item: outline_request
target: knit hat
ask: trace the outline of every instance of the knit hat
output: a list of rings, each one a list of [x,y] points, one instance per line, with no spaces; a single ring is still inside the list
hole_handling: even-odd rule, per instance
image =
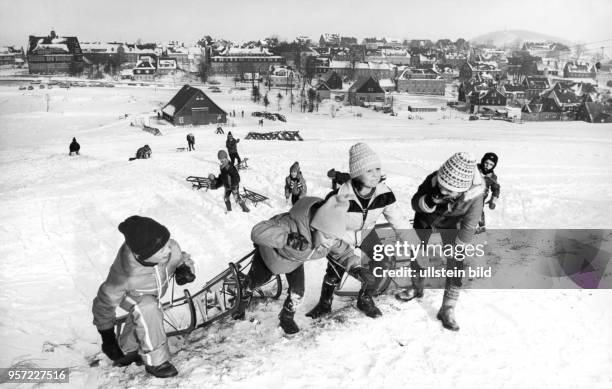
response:
[[[350,148],[349,155],[349,169],[351,178],[357,177],[363,174],[368,170],[374,168],[381,168],[381,161],[377,154],[365,143],[357,143]]]
[[[496,166],[498,162],[498,157],[495,153],[491,152],[486,152],[488,153],[485,153],[481,160],[481,163],[484,167],[484,163],[487,159],[488,160],[492,161],[494,165],[493,168],[493,170]]]
[[[449,190],[460,193],[468,190],[472,185],[476,168],[476,159],[472,154],[464,152],[458,152],[449,158],[438,170],[437,178],[440,185]]]
[[[217,155],[219,160],[223,158],[228,159],[228,155],[226,151],[224,150],[219,150]]]
[[[139,262],[148,259],[163,247],[168,241],[170,237],[170,233],[166,227],[151,218],[134,215],[119,224],[118,229],[124,236],[127,245],[134,254],[138,256]]]
[[[231,131],[228,131],[228,133],[227,137],[230,138],[234,136],[232,134]]]
[[[329,198],[316,212],[311,222],[311,227],[335,238],[342,239],[346,231],[346,216],[349,205],[347,199],[341,196],[336,195]]]
[[[293,163],[290,168],[290,173],[294,171],[298,173],[300,172],[300,167],[298,162],[297,161]]]

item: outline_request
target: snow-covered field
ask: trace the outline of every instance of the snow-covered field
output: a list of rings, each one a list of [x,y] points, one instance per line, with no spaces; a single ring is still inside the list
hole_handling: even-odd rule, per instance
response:
[[[166,225],[184,250],[190,252],[197,265],[197,281],[189,288],[193,290],[251,249],[250,230],[255,223],[287,209],[282,186],[290,165],[299,160],[311,195],[324,196],[329,190],[328,169],[348,169],[348,147],[359,141],[367,142],[381,156],[387,180],[411,218],[409,199],[425,176],[456,151],[495,152],[501,157],[497,171],[503,190],[497,210],[488,213],[488,228],[610,228],[612,212],[612,126],[570,122],[512,124],[498,121],[467,122],[460,114],[441,120],[442,113],[422,114],[424,120],[407,120],[407,104],[444,105],[444,100],[398,97],[399,116],[393,117],[361,108],[342,107],[333,119],[329,102],[321,105],[317,114],[290,113],[287,97],[281,101],[288,123],[265,122],[264,130],[299,130],[305,142],[241,140],[239,154],[249,158],[250,169],[242,172],[242,185],[271,197],[270,206],[251,207],[252,213],[233,212],[225,215],[221,191],[192,191],[184,177],[218,172],[216,152],[225,146],[225,136],[214,135],[214,126],[180,128],[150,120],[165,135],[157,138],[129,124],[140,117],[147,117],[171,98],[178,88],[84,88],[20,91],[14,86],[0,86],[0,262],[0,368],[20,363],[48,367],[72,367],[69,387],[182,387],[189,388],[294,387],[317,388],[327,387],[376,388],[404,387],[469,388],[612,388],[612,290],[467,290],[461,295],[457,311],[461,332],[444,331],[435,317],[443,292],[429,289],[421,302],[400,303],[388,295],[377,299],[384,316],[376,321],[365,317],[355,308],[354,298],[336,298],[334,306],[338,311],[329,322],[314,323],[302,314],[317,301],[325,262],[307,263],[307,295],[296,316],[302,332],[286,338],[276,326],[280,300],[259,305],[247,313],[248,321],[222,323],[192,333],[187,341],[173,338],[171,347],[180,376],[165,381],[146,376],[142,367],[112,368],[105,358],[99,367],[90,368],[85,359],[100,350],[100,338],[91,322],[91,303],[123,239],[116,226],[130,214],[148,215]],[[264,109],[249,102],[248,91],[230,91],[231,84],[222,86],[223,93],[209,95],[225,109],[238,112],[230,131],[241,139],[251,130],[262,131],[249,112]],[[149,144],[154,152],[150,160],[127,161],[141,145]],[[176,147],[184,147],[187,132],[196,134],[196,152],[176,152]],[[81,157],[68,157],[68,145],[74,135],[81,145]]]

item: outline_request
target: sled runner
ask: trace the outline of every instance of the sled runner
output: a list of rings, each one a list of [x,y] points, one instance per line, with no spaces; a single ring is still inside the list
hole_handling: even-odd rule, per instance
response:
[[[243,170],[248,169],[248,158],[243,158],[240,163],[236,166],[237,170]]]
[[[254,250],[234,263],[229,263],[228,269],[220,273],[205,284],[200,290],[192,294],[185,288],[182,297],[174,297],[174,278],[172,282],[170,301],[163,303],[162,307],[164,314],[164,324],[166,335],[171,336],[186,335],[198,328],[202,328],[230,316],[238,311],[243,297],[242,288],[242,282],[250,267]],[[277,275],[268,282],[253,291],[253,298],[268,298],[277,299],[282,293],[282,279]],[[116,318],[115,330],[118,337],[128,317],[127,314]]]
[[[260,203],[269,200],[269,198],[267,197],[252,191],[245,188],[243,188],[243,192],[242,196],[246,199],[252,202],[254,206],[256,206]]]
[[[212,181],[208,178],[206,177],[190,176],[186,178],[186,182],[187,181],[192,183],[192,189],[196,189],[198,190],[203,188],[207,190],[210,189],[216,189],[216,187]]]

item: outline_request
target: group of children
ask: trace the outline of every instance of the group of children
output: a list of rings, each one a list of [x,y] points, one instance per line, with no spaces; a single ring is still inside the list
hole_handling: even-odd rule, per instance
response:
[[[484,228],[484,206],[489,190],[492,195],[487,204],[494,209],[501,190],[494,171],[499,158],[493,153],[486,153],[479,163],[470,153],[454,153],[441,167],[427,176],[412,197],[411,205],[416,214],[412,226],[408,225],[402,209],[393,192],[383,180],[381,159],[367,144],[357,143],[349,150],[349,172],[346,180],[324,198],[307,197],[306,183],[297,161],[292,165],[285,181],[285,195],[287,203],[291,200],[291,209],[255,225],[250,234],[255,247],[252,264],[243,281],[243,298],[235,319],[243,318],[254,289],[264,284],[275,275],[285,274],[288,282],[288,294],[279,314],[279,325],[288,335],[300,331],[294,319],[296,309],[305,294],[304,262],[326,258],[329,264],[323,278],[319,301],[306,315],[315,319],[330,313],[334,292],[346,272],[362,283],[357,299],[357,308],[373,319],[383,314],[374,301],[376,278],[373,270],[381,263],[361,258],[372,258],[373,245],[363,242],[368,230],[372,230],[381,215],[388,221],[400,241],[409,241],[408,230],[413,228],[420,239],[426,243],[434,230],[441,233],[443,244],[457,245],[470,243],[479,226]],[[145,363],[146,371],[157,377],[170,377],[178,373],[170,362],[160,301],[173,274],[178,284],[194,281],[195,275],[189,254],[182,252],[165,227],[150,218],[132,216],[118,226],[125,238],[107,279],[101,286],[93,305],[94,322],[103,339],[102,350],[118,367],[134,363]],[[226,209],[231,210],[229,199],[231,194],[244,211],[249,212],[238,192],[239,173],[224,149],[217,154],[222,166],[219,177],[210,176],[224,185]],[[447,277],[442,303],[437,316],[445,328],[456,331],[460,329],[453,314],[463,279],[456,277]],[[395,294],[401,300],[409,301],[424,296],[424,281],[417,271],[409,287]],[[129,311],[129,319],[117,341],[113,329],[117,305]],[[463,257],[452,255],[447,258],[447,269],[464,269]],[[410,266],[417,270],[422,268],[415,257]]]

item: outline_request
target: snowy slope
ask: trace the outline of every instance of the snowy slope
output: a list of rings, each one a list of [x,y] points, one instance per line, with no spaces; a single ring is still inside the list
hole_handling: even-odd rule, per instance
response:
[[[422,114],[424,120],[407,120],[407,104],[444,105],[443,99],[397,97],[400,113],[397,118],[360,108],[341,107],[334,119],[328,102],[315,114],[290,113],[286,98],[280,101],[289,123],[265,122],[264,130],[299,130],[305,142],[240,141],[239,150],[252,168],[242,174],[242,185],[271,197],[271,206],[252,207],[252,213],[224,213],[221,191],[192,191],[184,177],[218,172],[216,151],[224,146],[226,137],[214,134],[214,126],[180,128],[150,120],[165,136],[154,137],[129,123],[150,114],[170,99],[178,88],[101,88],[18,91],[16,87],[0,87],[0,221],[0,256],[4,269],[0,276],[0,367],[22,363],[53,367],[74,366],[69,387],[252,387],[460,387],[512,387],[603,388],[611,386],[612,340],[610,333],[612,292],[605,290],[510,291],[468,290],[461,297],[457,314],[462,329],[458,334],[443,330],[434,317],[441,300],[441,291],[428,291],[422,302],[401,304],[388,295],[377,299],[385,316],[375,321],[358,313],[351,298],[336,298],[333,320],[314,324],[302,314],[317,301],[325,263],[307,264],[307,296],[296,317],[303,332],[289,339],[276,327],[280,301],[254,307],[245,322],[226,322],[192,333],[188,342],[172,339],[173,359],[181,374],[168,382],[150,378],[138,367],[112,368],[105,359],[98,368],[89,368],[85,359],[99,350],[100,339],[91,322],[91,302],[123,239],[116,226],[132,213],[150,216],[165,224],[184,250],[196,260],[197,280],[191,291],[251,249],[250,230],[255,223],[286,209],[282,183],[293,160],[300,161],[311,195],[324,196],[329,190],[328,168],[348,169],[348,148],[357,141],[365,141],[381,155],[388,184],[406,208],[406,217],[411,217],[408,200],[422,179],[455,151],[498,152],[502,196],[498,208],[487,216],[490,228],[609,228],[612,206],[610,145],[612,126],[572,122],[514,124],[492,121],[469,122],[460,116],[441,120],[442,113]],[[241,139],[251,130],[262,131],[249,113],[257,108],[248,100],[248,91],[233,91],[225,84],[221,94],[209,94],[225,109],[238,111],[231,132]],[[126,161],[146,142],[154,152],[151,160]],[[196,134],[196,152],[178,153],[187,132]],[[67,157],[68,144],[74,135],[81,145],[81,157]],[[51,112],[45,112],[48,92]]]

